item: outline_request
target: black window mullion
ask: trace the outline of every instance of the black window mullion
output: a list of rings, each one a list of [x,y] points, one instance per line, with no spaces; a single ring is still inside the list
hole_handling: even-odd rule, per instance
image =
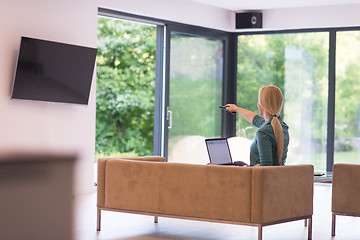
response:
[[[334,160],[334,142],[335,110],[335,104],[336,72],[336,34],[336,30],[329,30],[329,62],[328,77],[329,81],[328,90],[329,91],[328,96],[328,113],[327,144],[327,161],[326,168],[327,172],[332,172],[333,168]]]
[[[238,34],[229,34],[228,42],[225,46],[224,55],[224,61],[227,61],[227,64],[223,64],[227,67],[224,70],[223,93],[223,104],[232,103],[237,104],[236,100],[237,96],[236,97],[237,89],[237,44]],[[228,113],[226,111],[222,111],[222,137],[232,137],[236,135],[236,116]]]

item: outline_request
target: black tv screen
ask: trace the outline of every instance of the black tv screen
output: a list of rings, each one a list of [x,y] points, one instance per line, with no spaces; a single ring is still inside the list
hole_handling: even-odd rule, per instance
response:
[[[37,39],[26,37],[22,37],[16,70],[12,94],[12,99],[20,99],[81,104],[88,104],[89,95],[90,91],[94,68],[97,50],[96,48],[92,48],[50,41]]]

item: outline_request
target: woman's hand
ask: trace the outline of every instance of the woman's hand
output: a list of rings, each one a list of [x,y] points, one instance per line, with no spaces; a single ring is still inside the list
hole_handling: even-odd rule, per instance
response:
[[[223,106],[226,108],[224,109],[230,112],[235,113],[237,112],[239,108],[234,104],[227,104]]]

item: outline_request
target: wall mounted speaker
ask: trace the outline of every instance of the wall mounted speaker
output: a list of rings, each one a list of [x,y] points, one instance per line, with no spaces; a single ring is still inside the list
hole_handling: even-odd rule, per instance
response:
[[[236,13],[236,29],[251,28],[262,28],[262,13],[260,12],[245,12],[243,13]]]

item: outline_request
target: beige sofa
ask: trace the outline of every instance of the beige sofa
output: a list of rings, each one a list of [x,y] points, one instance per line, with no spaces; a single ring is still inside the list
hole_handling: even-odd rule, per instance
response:
[[[356,164],[335,164],[333,167],[333,173],[332,196],[332,236],[335,236],[335,225],[336,215],[353,216],[360,217],[360,206],[359,202],[360,196],[360,165]]]
[[[313,165],[306,165],[271,167],[247,167],[208,165],[200,165],[162,162],[166,159],[159,157],[145,157],[141,158],[103,158],[98,161],[98,197],[97,201],[98,217],[97,230],[100,231],[101,219],[101,210],[143,214],[155,216],[155,223],[158,216],[247,225],[258,227],[258,239],[262,239],[262,227],[269,225],[302,219],[309,220],[308,240],[312,235],[313,193]]]

